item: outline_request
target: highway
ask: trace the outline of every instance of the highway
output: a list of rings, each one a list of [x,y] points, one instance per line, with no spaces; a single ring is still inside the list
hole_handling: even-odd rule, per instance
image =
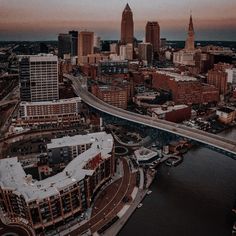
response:
[[[183,125],[158,119],[158,120],[154,119],[151,117],[138,114],[121,109],[108,104],[99,99],[91,93],[87,91],[85,82],[83,82],[83,76],[77,77],[72,75],[64,74],[64,77],[72,81],[74,90],[77,96],[81,97],[84,102],[90,106],[100,111],[111,115],[116,117],[130,121],[150,127],[158,129],[165,131],[205,144],[209,145],[227,152],[233,154],[236,158],[236,142],[207,132],[195,129],[190,128]]]

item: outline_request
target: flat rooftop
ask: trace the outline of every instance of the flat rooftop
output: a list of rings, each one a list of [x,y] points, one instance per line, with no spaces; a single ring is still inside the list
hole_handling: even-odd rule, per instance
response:
[[[94,170],[84,169],[85,165],[96,155],[101,154],[101,159],[106,159],[110,157],[113,146],[113,139],[112,135],[104,132],[100,132],[82,136],[78,138],[78,142],[82,142],[83,137],[85,141],[89,138],[92,142],[91,148],[81,154],[75,158],[67,165],[63,171],[53,176],[43,180],[39,181],[30,179],[30,176],[26,176],[26,174],[17,158],[18,157],[8,158],[0,160],[0,184],[3,189],[11,189],[14,193],[18,194],[22,194],[27,202],[44,199],[45,198],[58,194],[60,190],[64,189],[85,178],[85,176],[91,176],[94,172]],[[67,137],[67,144],[71,138],[73,141],[74,137]],[[59,142],[59,138],[57,141],[51,140],[54,142]]]
[[[137,161],[148,161],[158,155],[158,153],[149,149],[145,148],[146,147],[141,147],[141,148],[137,150],[134,152],[135,156],[137,159]]]
[[[172,111],[180,110],[185,108],[189,108],[188,107],[187,105],[177,105],[173,106],[169,106],[156,108],[152,108],[151,111],[158,115],[159,115],[171,112]]]
[[[185,75],[182,75],[177,73],[171,72],[164,70],[158,70],[155,72],[161,74],[166,75],[172,78],[176,81],[178,82],[179,81],[198,81],[197,78]]]

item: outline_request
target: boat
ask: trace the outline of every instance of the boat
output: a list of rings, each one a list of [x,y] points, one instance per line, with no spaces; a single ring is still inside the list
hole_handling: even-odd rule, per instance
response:
[[[147,190],[147,195],[149,195],[153,192],[150,190],[148,192]]]
[[[137,208],[140,208],[144,205],[141,203],[139,204],[138,204]]]

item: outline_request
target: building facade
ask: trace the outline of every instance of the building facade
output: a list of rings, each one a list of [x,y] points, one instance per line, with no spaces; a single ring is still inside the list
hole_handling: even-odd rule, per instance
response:
[[[78,31],[69,31],[69,35],[71,35],[71,56],[78,56]]]
[[[134,36],[134,29],[133,14],[131,9],[129,5],[130,4],[127,4],[122,14],[121,27],[121,44],[126,44],[130,43],[133,44]]]
[[[23,126],[32,126],[46,124],[53,124],[58,126],[63,125],[81,122],[80,112],[81,102],[81,98],[70,98],[72,99],[67,99],[54,101],[50,102],[20,102],[19,117],[17,120],[17,124]]]
[[[162,89],[167,91],[171,91],[172,99],[176,104],[196,104],[214,102],[219,102],[219,93],[217,89],[213,86],[208,86],[205,84],[201,84],[196,78],[166,71],[157,71],[153,73],[152,84],[154,88],[158,89]]]
[[[90,207],[96,194],[101,186],[113,176],[114,172],[114,143],[111,135],[103,132],[87,135],[90,137],[83,137],[79,140],[90,139],[91,146],[71,161],[62,172],[41,181],[33,180],[31,176],[26,174],[16,157],[3,159],[0,162],[1,177],[0,184],[0,206],[3,212],[3,217],[15,222],[22,220],[34,229],[37,235],[45,230],[59,227],[72,217],[77,217],[89,207]],[[55,142],[52,143],[59,148],[60,144]],[[69,136],[66,141],[70,144]]]
[[[65,54],[70,54],[71,56],[71,47],[72,35],[70,34],[64,34],[62,33],[58,35],[58,57],[62,59],[63,59]]]
[[[110,85],[106,85],[102,86],[101,86],[96,85],[92,86],[92,93],[97,97],[105,102],[109,104],[123,109],[127,109],[128,98],[128,94],[127,89],[128,88],[115,86]]]
[[[82,57],[85,56],[90,55],[88,54],[93,54],[94,50],[93,51],[94,45],[94,32],[82,31],[79,34],[79,45],[78,50],[79,62],[80,62]]]
[[[54,56],[50,54],[38,54],[40,55],[20,56],[19,59],[19,65],[20,87],[20,96],[22,101],[35,102],[47,101],[51,101],[59,99],[58,76],[58,60],[57,56]]]
[[[160,27],[158,22],[157,21],[149,22],[151,21],[147,22],[145,32],[146,43],[151,43],[153,47],[153,52],[155,56],[159,53],[160,49]]]
[[[139,60],[144,61],[147,65],[151,65],[153,60],[153,47],[151,43],[140,43],[139,42],[138,47]]]

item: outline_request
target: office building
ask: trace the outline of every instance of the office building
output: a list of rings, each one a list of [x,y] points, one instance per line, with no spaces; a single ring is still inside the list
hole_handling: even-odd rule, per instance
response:
[[[78,56],[78,31],[69,31],[69,35],[71,35],[71,56]]]
[[[79,34],[79,46],[78,50],[79,60],[80,63],[84,55],[85,56],[86,56],[90,54],[93,54],[94,50],[93,51],[94,45],[94,33],[92,32],[85,31],[81,31]]]
[[[155,57],[157,56],[160,50],[160,27],[158,22],[156,21],[152,22],[147,22],[146,27],[146,41],[147,43],[151,43],[153,47],[153,52]]]
[[[38,54],[40,55],[20,56],[19,59],[20,95],[22,101],[32,102],[51,101],[59,99],[58,78],[58,60],[57,56],[54,56],[50,54]]]
[[[151,65],[153,60],[153,47],[151,43],[142,43],[138,44],[138,50],[139,60],[145,61],[147,65]]]
[[[133,44],[134,36],[134,29],[133,14],[131,9],[129,5],[130,4],[127,4],[122,14],[121,27],[121,44],[126,44],[130,43]]]
[[[58,37],[58,57],[62,59],[63,59],[65,54],[70,54],[71,56],[71,47],[72,35],[70,34],[59,34]]]

